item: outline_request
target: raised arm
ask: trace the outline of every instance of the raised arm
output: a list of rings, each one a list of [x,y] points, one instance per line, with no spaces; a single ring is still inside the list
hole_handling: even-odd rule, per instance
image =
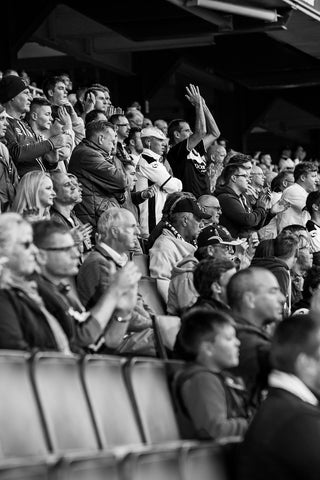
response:
[[[206,123],[206,127],[207,133],[203,139],[203,141],[205,149],[207,149],[220,135],[220,131],[213,116],[211,112],[206,104],[204,99],[202,99],[203,101],[203,109]]]
[[[202,98],[200,94],[199,87],[191,84],[186,87],[187,94],[185,96],[190,103],[194,106],[196,115],[194,132],[192,134],[188,139],[188,148],[190,151],[197,146],[200,142],[205,137],[206,133],[206,121],[204,111],[203,102]]]

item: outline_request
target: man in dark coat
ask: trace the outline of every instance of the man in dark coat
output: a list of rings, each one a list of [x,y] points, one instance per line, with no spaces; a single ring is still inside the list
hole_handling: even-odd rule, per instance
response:
[[[238,480],[245,480],[249,479],[262,480],[318,480],[320,473],[320,458],[319,453],[320,431],[320,414],[318,398],[320,391],[320,326],[318,314],[313,317],[312,315],[296,315],[279,323],[275,333],[271,350],[271,361],[274,369],[269,377],[269,393],[250,425],[241,448],[238,463]]]
[[[109,203],[108,201],[110,197],[115,197],[120,204],[124,202],[125,198],[124,194],[127,183],[126,174],[120,161],[112,156],[113,150],[115,147],[116,136],[113,125],[103,119],[88,123],[86,130],[86,137],[74,150],[71,156],[68,171],[76,175],[82,187],[82,191],[83,199],[81,204],[77,205],[75,210],[78,217],[84,224],[89,222],[95,229],[99,217]]]
[[[278,282],[274,275],[266,269],[260,268],[247,268],[239,271],[232,276],[227,286],[227,301],[232,310],[233,317],[236,321],[238,338],[241,342],[239,366],[235,373],[243,378],[248,392],[248,401],[255,407],[259,404],[267,387],[267,376],[270,370],[269,354],[270,350],[270,324],[282,320],[284,297],[280,290]]]

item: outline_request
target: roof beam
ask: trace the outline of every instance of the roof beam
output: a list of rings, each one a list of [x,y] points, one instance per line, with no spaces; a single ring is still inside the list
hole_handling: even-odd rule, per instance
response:
[[[187,0],[186,5],[189,7],[201,7],[230,14],[245,16],[270,22],[278,22],[278,15],[276,10],[265,9],[248,6],[241,5],[237,5],[221,1],[211,0]]]

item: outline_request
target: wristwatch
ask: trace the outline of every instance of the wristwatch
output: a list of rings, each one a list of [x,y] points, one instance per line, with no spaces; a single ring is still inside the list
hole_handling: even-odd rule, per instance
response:
[[[129,318],[120,316],[118,315],[116,315],[112,318],[115,318],[113,319],[120,323],[124,323],[129,321]]]

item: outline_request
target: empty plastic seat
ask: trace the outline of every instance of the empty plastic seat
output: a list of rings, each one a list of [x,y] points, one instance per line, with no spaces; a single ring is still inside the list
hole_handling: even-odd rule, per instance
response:
[[[138,254],[134,253],[131,259],[139,269],[143,277],[148,277],[150,276],[149,265],[149,256],[146,254]]]
[[[128,383],[134,404],[139,417],[144,439],[147,444],[165,443],[169,441],[175,441],[180,439],[180,436],[176,420],[167,377],[167,367],[166,363],[160,360],[147,359],[143,358],[132,358],[125,368]]]
[[[77,357],[65,356],[54,353],[39,353],[33,358],[32,368],[34,383],[48,433],[51,446],[53,452],[65,454],[72,452],[97,452],[99,447],[97,437],[88,403],[85,394],[80,375],[79,365]]]
[[[0,396],[1,400],[0,417],[0,458],[37,456],[35,457],[44,457],[48,452],[48,448],[38,407],[32,386],[28,361],[30,356],[21,352],[0,351]]]
[[[111,447],[134,444],[142,444],[142,439],[131,400],[126,386],[123,374],[123,365],[127,360],[121,357],[101,356],[86,356],[82,363],[82,371],[84,383],[87,394],[92,410],[103,449],[106,449]]]

